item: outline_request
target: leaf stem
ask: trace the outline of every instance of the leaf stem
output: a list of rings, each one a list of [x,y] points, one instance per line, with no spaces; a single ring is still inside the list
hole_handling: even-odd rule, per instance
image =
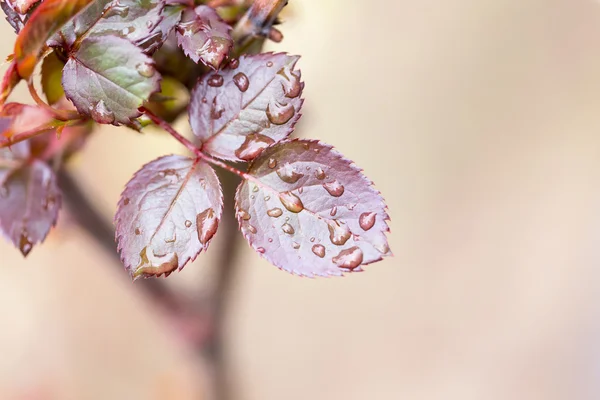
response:
[[[52,114],[57,120],[67,121],[71,120],[80,119],[80,114],[77,112],[69,110],[62,110],[56,109],[52,107],[41,99],[35,87],[32,79],[29,79],[27,82],[28,89],[30,94],[37,105],[43,108]]]

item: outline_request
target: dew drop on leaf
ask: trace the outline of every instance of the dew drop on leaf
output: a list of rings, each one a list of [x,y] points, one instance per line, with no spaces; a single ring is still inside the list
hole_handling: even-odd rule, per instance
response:
[[[267,67],[271,67],[273,66],[273,62],[272,61],[268,61],[266,64]]]
[[[359,224],[361,228],[365,231],[367,231],[373,227],[375,223],[376,217],[376,213],[372,212],[365,212],[360,215],[359,220]]]
[[[300,198],[291,192],[287,191],[279,194],[279,197],[281,202],[288,211],[295,213],[299,213],[305,208]]]
[[[323,184],[323,186],[331,196],[338,197],[340,197],[344,192],[344,186],[336,180],[333,181],[328,183]]]
[[[259,191],[259,187],[258,186],[254,186],[253,190],[251,190],[255,193],[257,193]]]
[[[279,208],[274,208],[269,210],[268,209],[267,214],[271,217],[276,218],[280,217],[283,213],[283,211]]]
[[[128,198],[124,198],[123,203],[124,205],[128,205],[130,203],[130,199]]]
[[[273,169],[277,166],[277,162],[274,158],[270,158],[268,162],[268,167],[272,169]]]
[[[19,248],[21,252],[25,257],[29,254],[33,247],[33,244],[32,244],[27,231],[23,230],[21,233],[19,241]]]
[[[178,257],[176,253],[170,253],[163,255],[156,255],[145,246],[140,253],[141,262],[140,263],[135,270],[133,274],[134,279],[142,277],[157,276],[164,274],[167,276],[178,267]]]
[[[136,65],[136,71],[142,76],[148,78],[152,77],[155,73],[156,71],[152,64],[145,62],[143,62]]]
[[[331,209],[330,214],[330,216],[335,216],[337,212],[337,206],[333,206]]]
[[[99,100],[95,105],[90,105],[89,108],[90,114],[95,121],[99,123],[106,124],[112,124],[115,120],[115,116],[113,112],[109,109],[107,107],[103,100]]]
[[[357,247],[353,247],[342,251],[336,256],[331,260],[340,268],[345,268],[343,269],[353,270],[361,264],[363,260],[363,252]]]
[[[326,253],[326,250],[324,246],[319,244],[316,244],[312,246],[312,252],[317,256],[323,259]]]
[[[305,175],[296,171],[294,165],[293,167],[290,163],[286,163],[276,171],[277,174],[282,181],[292,184],[297,182],[301,178]]]
[[[345,244],[351,236],[351,232],[348,227],[345,223],[341,223],[336,220],[327,221],[328,227],[330,234],[330,239],[333,244],[340,246]]]
[[[276,101],[273,101],[268,104],[266,111],[266,115],[270,122],[276,125],[283,125],[290,121],[295,114],[295,109],[292,103],[283,105]]]
[[[197,215],[196,219],[198,238],[200,242],[204,245],[208,243],[217,231],[219,221],[216,214],[212,208],[208,208],[208,209]]]
[[[139,228],[135,228],[135,231],[134,231],[136,235],[140,235],[141,234],[141,230]]]
[[[223,76],[222,76],[218,74],[213,74],[208,80],[207,82],[209,86],[216,87],[220,87],[222,86],[224,81]]]
[[[300,248],[300,244],[298,242],[294,242],[293,241],[292,246],[294,249],[298,249]]]
[[[267,136],[256,133],[253,133],[246,136],[244,143],[235,151],[235,155],[242,160],[249,161],[257,157],[263,150],[274,142],[274,140]]]
[[[288,223],[284,223],[286,224],[282,225],[282,231],[287,234],[292,235],[295,233],[295,229]]]
[[[248,90],[249,84],[249,80],[247,76],[242,72],[238,72],[233,78],[233,80],[235,84],[241,92],[245,92]]]
[[[248,230],[252,233],[254,234],[258,231],[257,230],[254,226],[249,224],[248,226]]]
[[[261,254],[264,254],[265,253],[265,249],[263,247],[260,247],[256,248],[256,251]]]
[[[185,223],[185,225],[187,228],[191,227],[192,223],[190,220],[186,220]]]
[[[320,167],[318,167],[315,172],[315,175],[318,180],[324,180],[326,175],[324,170]]]

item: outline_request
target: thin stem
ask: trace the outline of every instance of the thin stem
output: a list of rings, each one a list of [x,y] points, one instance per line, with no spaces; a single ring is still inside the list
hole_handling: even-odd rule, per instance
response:
[[[47,124],[43,124],[45,125],[23,132],[19,133],[8,138],[0,136],[0,149],[2,148],[9,147],[13,145],[22,141],[30,139],[36,136],[50,131],[56,127]]]
[[[39,106],[43,108],[49,112],[57,119],[64,121],[79,119],[80,117],[79,113],[69,110],[59,110],[52,107],[45,102],[41,98],[36,90],[32,79],[27,81],[29,92],[33,99]]]
[[[144,107],[141,107],[140,110],[142,112],[152,120],[156,125],[161,127],[169,133],[189,150],[198,156],[202,153],[199,148],[198,148],[190,141],[178,132],[169,124],[158,116],[154,114],[149,110]]]

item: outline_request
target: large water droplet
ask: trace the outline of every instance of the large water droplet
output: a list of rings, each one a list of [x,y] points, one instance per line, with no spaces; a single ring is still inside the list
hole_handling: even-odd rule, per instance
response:
[[[324,246],[319,244],[316,244],[312,246],[312,252],[316,255],[321,258],[325,258],[324,257],[326,253],[326,250]]]
[[[288,223],[286,223],[282,225],[282,231],[287,234],[292,235],[295,233],[295,229]]]
[[[158,255],[148,249],[148,247],[145,247],[141,250],[140,255],[141,261],[133,273],[133,278],[136,279],[142,277],[159,276],[163,274],[167,276],[175,270],[178,266],[178,257],[176,253],[170,253],[162,255]]]
[[[357,247],[353,247],[342,251],[336,256],[331,260],[340,268],[345,268],[343,269],[353,270],[361,264],[363,260],[363,252]]]
[[[249,84],[249,80],[247,76],[242,72],[238,72],[233,78],[233,80],[235,84],[241,92],[245,92],[248,90]]]
[[[340,246],[345,244],[351,236],[351,232],[346,224],[337,220],[327,220],[328,227],[330,234],[330,239],[333,244]]]
[[[114,16],[118,16],[122,18],[127,18],[129,11],[129,6],[121,5],[118,0],[107,4],[103,10],[105,18],[109,18]]]
[[[362,229],[366,231],[367,231],[373,227],[375,223],[376,219],[376,213],[372,212],[365,212],[360,215],[359,220],[359,224]]]
[[[293,104],[286,104],[284,105],[274,100],[268,104],[266,111],[266,115],[270,122],[276,125],[282,125],[290,121],[295,114],[295,110]]]
[[[251,219],[251,216],[247,211],[243,210],[239,210],[238,213],[238,217],[246,221]]]
[[[292,70],[290,66],[286,66],[277,73],[285,79],[282,82],[282,86],[286,97],[291,98],[295,98],[299,96],[301,92],[302,86],[300,82],[300,76],[295,74]]]
[[[139,74],[144,77],[150,78],[154,75],[156,71],[153,65],[149,63],[145,62],[136,65],[136,69]]]
[[[32,244],[30,237],[29,239],[28,232],[24,229],[23,229],[20,236],[19,241],[19,248],[24,257],[25,257],[29,254],[33,247],[33,242]]]
[[[270,158],[268,162],[268,167],[272,169],[276,167],[277,166],[277,162],[274,158]]]
[[[315,172],[315,175],[318,180],[322,180],[325,179],[326,175],[324,170],[320,167],[318,167]]]
[[[107,107],[104,101],[101,100],[94,105],[90,105],[89,109],[91,117],[98,123],[107,124],[112,124],[115,120],[115,116],[113,112],[109,109]]]
[[[244,143],[235,151],[235,155],[242,160],[249,161],[257,157],[265,148],[274,143],[274,140],[267,136],[257,133],[253,133],[246,136]]]
[[[217,231],[219,221],[216,214],[212,208],[209,208],[197,215],[196,219],[198,238],[203,245],[207,244]]]
[[[279,194],[279,198],[284,207],[291,212],[296,213],[301,212],[304,208],[303,204],[300,198],[291,192],[287,191]]]
[[[271,217],[276,218],[280,217],[283,213],[283,211],[279,208],[274,208],[269,210],[268,209],[267,214]]]
[[[344,186],[336,180],[333,181],[328,183],[323,184],[323,186],[331,196],[338,197],[340,197],[344,192]]]
[[[209,78],[207,82],[209,86],[216,87],[220,87],[222,86],[224,81],[223,76],[222,76],[218,74],[214,74]]]
[[[288,163],[286,163],[276,171],[277,174],[282,181],[292,184],[297,182],[301,178],[305,175],[297,171],[295,167]]]

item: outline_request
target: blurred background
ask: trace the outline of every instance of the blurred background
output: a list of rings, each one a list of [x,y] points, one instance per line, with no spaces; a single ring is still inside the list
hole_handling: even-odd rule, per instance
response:
[[[362,400],[600,399],[600,3],[592,0],[427,0],[416,1],[292,0],[282,15],[284,41],[267,49],[300,54],[306,101],[296,135],[320,139],[333,145],[363,168],[386,198],[392,218],[390,240],[395,256],[342,279],[302,279],[278,270],[254,254],[240,236],[234,245],[218,234],[209,252],[167,280],[170,289],[201,304],[219,272],[215,268],[224,248],[239,245],[221,333],[225,383],[231,400],[326,399]],[[201,306],[186,321],[170,317],[143,287],[148,281],[132,283],[114,255],[106,251],[65,212],[45,244],[33,250],[26,261],[5,241],[0,242],[0,396],[1,400],[210,399],[217,380],[209,356],[201,356],[185,337],[201,342],[213,329]],[[161,155],[184,151],[176,141],[154,129],[143,135],[107,127],[98,131],[69,168],[109,223],[121,191],[131,175],[145,163]],[[3,20],[1,54],[11,54],[14,33]],[[175,124],[181,131],[190,132],[185,118]]]

